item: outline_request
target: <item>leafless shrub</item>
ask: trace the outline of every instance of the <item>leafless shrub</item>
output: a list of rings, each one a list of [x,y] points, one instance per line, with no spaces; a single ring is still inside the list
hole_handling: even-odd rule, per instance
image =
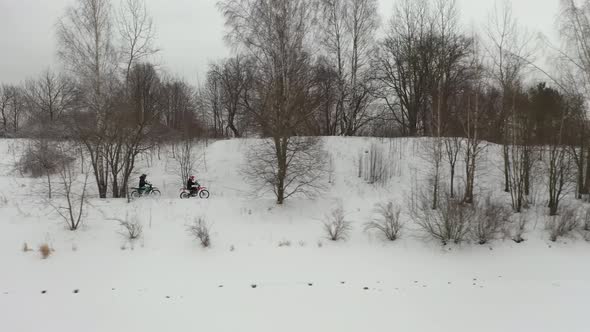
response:
[[[496,238],[504,228],[510,215],[510,211],[500,204],[492,201],[491,197],[488,197],[476,206],[476,212],[471,224],[471,232],[473,239],[482,245]]]
[[[384,235],[388,240],[393,241],[397,239],[402,228],[403,224],[400,219],[401,208],[393,204],[393,202],[389,202],[386,204],[379,204],[377,207],[375,212],[380,216],[372,221],[365,224],[365,231],[376,230]]]
[[[291,242],[288,240],[283,240],[279,242],[278,246],[281,247],[289,247],[291,246]]]
[[[450,242],[459,243],[465,240],[470,231],[470,225],[476,214],[476,210],[471,205],[462,203],[460,199],[450,197],[449,193],[442,196],[437,209],[432,209],[430,198],[426,195],[421,195],[418,202],[412,202],[411,217],[422,229],[429,237],[441,241],[444,246]]]
[[[364,152],[359,158],[359,175],[363,177],[364,181],[371,184],[386,184],[391,176],[390,168],[384,155],[384,151],[375,143],[372,143],[369,149]]]
[[[195,239],[199,240],[202,247],[206,248],[210,247],[211,243],[210,238],[210,227],[202,217],[196,219],[193,224],[189,226],[188,230],[195,238]]]
[[[59,168],[56,193],[54,195],[57,200],[47,200],[48,205],[52,207],[66,223],[69,229],[73,231],[78,229],[83,221],[86,212],[87,198],[87,185],[90,172],[85,171],[81,182],[78,178],[79,175],[70,164],[63,164]]]
[[[135,215],[130,218],[129,219],[127,215],[125,220],[120,220],[120,225],[123,230],[119,233],[130,241],[134,241],[138,239],[142,236],[143,232],[143,227],[138,217]]]
[[[346,240],[352,228],[351,222],[345,220],[344,212],[342,207],[338,207],[333,210],[330,214],[326,216],[323,223],[324,229],[327,234],[329,239],[333,241]]]
[[[43,244],[39,247],[39,252],[40,252],[43,259],[47,259],[51,254],[53,250],[51,248],[47,243]]]
[[[23,250],[22,248],[23,252],[27,253],[26,252],[32,251],[31,247],[30,249],[29,247],[27,243],[28,242],[24,242],[23,246]]]
[[[566,236],[576,228],[579,224],[579,220],[576,214],[576,209],[569,207],[561,207],[557,216],[548,216],[546,227],[550,234],[550,240],[554,242],[560,237]]]

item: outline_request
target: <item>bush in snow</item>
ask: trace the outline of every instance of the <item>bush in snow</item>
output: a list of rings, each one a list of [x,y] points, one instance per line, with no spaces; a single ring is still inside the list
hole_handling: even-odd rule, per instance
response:
[[[289,247],[291,246],[291,242],[288,240],[283,240],[279,242],[278,246],[281,247]]]
[[[138,239],[142,236],[143,232],[143,227],[138,217],[135,215],[130,218],[127,215],[125,220],[120,220],[120,226],[124,229],[120,233],[128,239],[128,240],[133,241]]]
[[[547,223],[546,227],[550,234],[550,240],[554,242],[560,237],[566,236],[572,231],[579,225],[579,220],[575,209],[570,207],[561,207],[558,215],[548,217]]]
[[[452,197],[447,193],[440,198],[437,209],[432,209],[431,202],[427,195],[422,195],[418,202],[412,202],[411,214],[412,218],[422,229],[428,236],[440,241],[445,245],[451,242],[458,243],[464,241],[470,232],[470,225],[476,214],[476,209],[472,206],[468,204],[464,204],[460,199]]]
[[[502,205],[492,201],[491,197],[488,197],[477,205],[475,215],[470,226],[473,240],[482,245],[496,238],[502,231],[510,216],[510,210],[506,208]]]
[[[202,247],[207,248],[211,246],[210,237],[210,227],[203,218],[197,218],[193,224],[189,226],[188,231],[201,243]]]
[[[42,244],[39,248],[39,252],[40,252],[43,259],[46,259],[51,255],[52,251],[51,247],[46,243],[44,244]]]
[[[403,224],[400,220],[401,207],[393,204],[393,202],[389,202],[386,204],[378,204],[376,209],[376,213],[379,214],[379,217],[372,221],[365,224],[365,231],[375,230],[383,234],[387,240],[393,241],[397,239]]]
[[[346,240],[351,229],[352,229],[351,222],[345,220],[343,208],[342,207],[338,207],[331,212],[325,219],[323,223],[324,227],[329,239],[333,241]]]

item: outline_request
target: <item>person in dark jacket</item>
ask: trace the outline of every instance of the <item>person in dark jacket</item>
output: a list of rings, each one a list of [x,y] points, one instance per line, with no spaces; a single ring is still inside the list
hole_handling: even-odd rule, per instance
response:
[[[186,188],[189,190],[191,195],[196,195],[198,191],[199,184],[197,183],[194,175],[191,175],[188,180]]]
[[[146,174],[142,174],[139,179],[139,190],[138,190],[140,194],[142,194],[146,188],[145,189],[146,185],[150,185],[150,183],[146,181],[147,176]]]

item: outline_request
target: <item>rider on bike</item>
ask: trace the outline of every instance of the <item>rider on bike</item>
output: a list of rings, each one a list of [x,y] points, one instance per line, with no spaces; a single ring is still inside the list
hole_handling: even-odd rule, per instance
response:
[[[146,188],[146,185],[151,185],[150,183],[146,181],[147,176],[146,174],[142,174],[139,178],[139,186],[138,190],[141,195],[145,190]]]
[[[186,188],[191,191],[190,192],[191,196],[193,196],[197,194],[198,192],[199,184],[197,183],[194,175],[191,175],[188,179]]]

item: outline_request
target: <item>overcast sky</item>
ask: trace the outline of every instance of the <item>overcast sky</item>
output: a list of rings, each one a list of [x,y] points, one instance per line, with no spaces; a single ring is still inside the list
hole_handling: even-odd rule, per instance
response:
[[[216,0],[146,0],[155,22],[157,31],[157,44],[161,49],[158,62],[171,73],[180,76],[193,83],[203,76],[208,63],[230,53],[223,40],[224,27],[222,18],[215,6]],[[36,75],[49,66],[56,66],[55,24],[68,5],[75,3],[75,0],[0,0],[0,83],[17,83],[25,79]],[[531,30],[542,32],[556,38],[555,23],[559,6],[559,0],[513,0],[513,10],[522,25],[526,25]],[[494,4],[494,0],[458,0],[461,9],[462,23],[466,26],[476,26],[487,22],[487,14]],[[380,0],[382,22],[387,21],[395,0]]]

